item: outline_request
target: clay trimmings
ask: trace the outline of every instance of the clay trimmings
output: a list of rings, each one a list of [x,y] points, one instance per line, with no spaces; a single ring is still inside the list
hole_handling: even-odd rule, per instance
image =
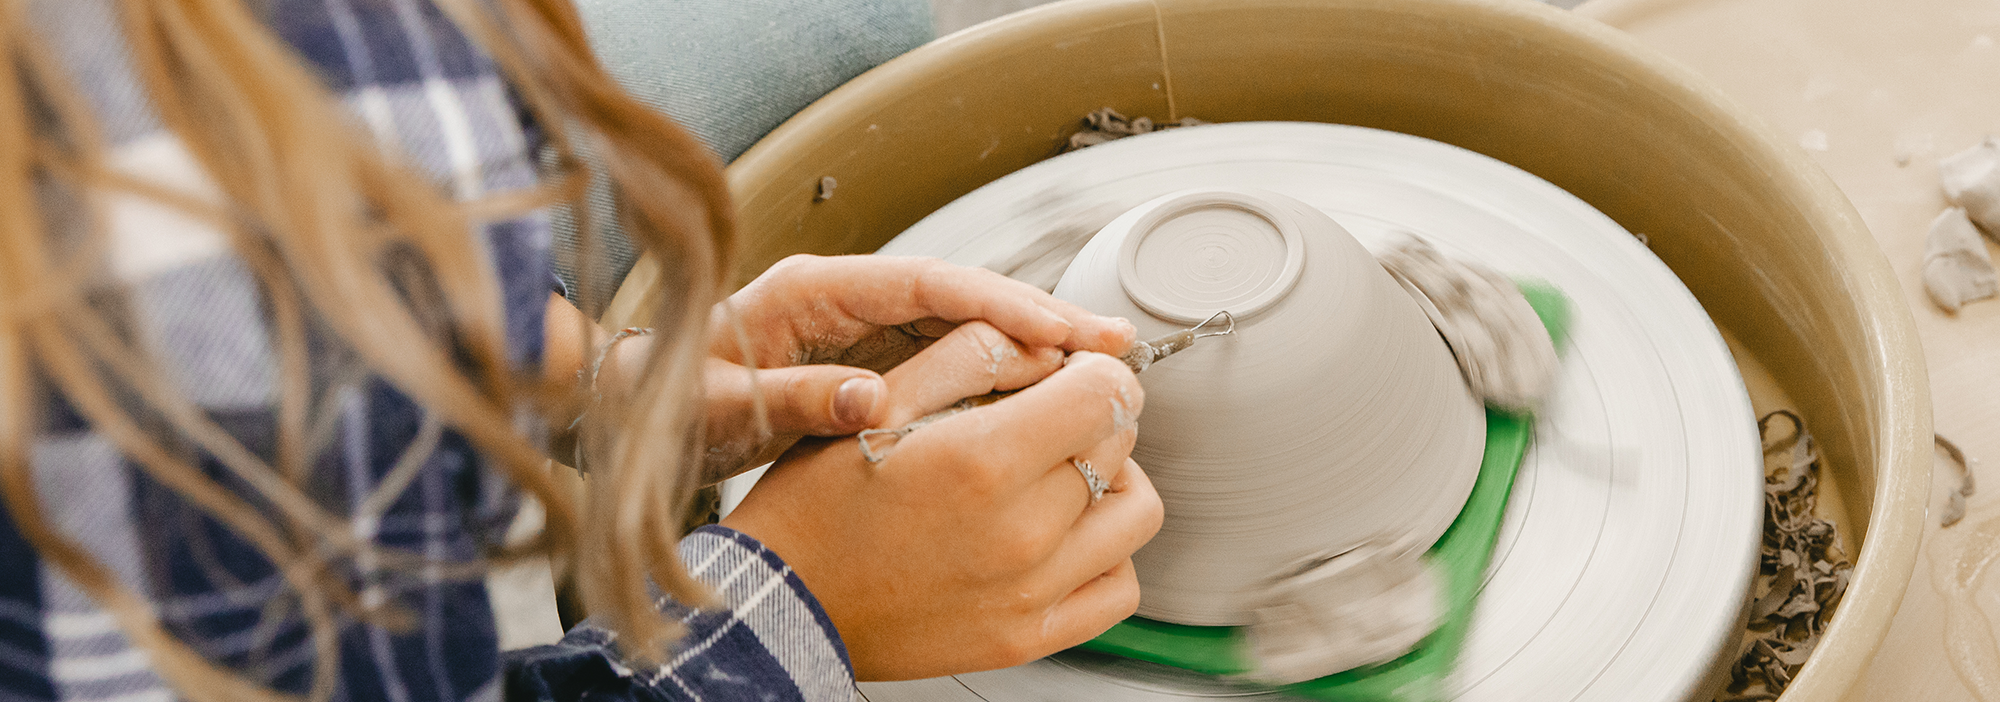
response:
[[[1378,256],[1384,266],[1414,295],[1451,349],[1471,391],[1489,404],[1508,411],[1529,412],[1550,392],[1558,367],[1557,351],[1537,314],[1514,283],[1494,270],[1473,262],[1446,257],[1427,242],[1406,232]]]
[[[1369,543],[1337,556],[1304,562],[1272,583],[1255,612],[1256,620],[1244,630],[1254,668],[1249,677],[1271,684],[1300,683],[1362,666],[1391,660],[1411,650],[1439,626],[1443,618],[1441,585],[1434,566],[1408,545]]]
[[[1945,452],[1957,469],[1958,485],[1948,490],[1946,506],[1939,512],[1939,523],[1941,527],[1951,527],[1963,519],[1966,512],[1966,500],[1974,494],[1976,488],[1974,475],[1962,450],[1952,442],[1940,435],[1934,435],[1934,442],[1937,448]]]
[[[1771,580],[1751,606],[1748,642],[1732,670],[1732,680],[1718,702],[1745,702],[1775,699],[1788,685],[1811,654],[1847,587],[1852,569],[1833,524],[1815,516],[1820,459],[1816,444],[1796,413],[1780,409],[1761,418],[1758,428],[1769,437],[1774,419],[1782,419],[1793,427],[1788,436],[1767,440],[1764,449],[1768,465],[1765,492],[1766,511],[1760,573]]]
[[[1201,126],[1209,123],[1191,117],[1172,122],[1156,123],[1146,116],[1131,120],[1109,106],[1089,113],[1082,120],[1082,129],[1070,137],[1061,150],[1065,153],[1130,136],[1183,127]]]

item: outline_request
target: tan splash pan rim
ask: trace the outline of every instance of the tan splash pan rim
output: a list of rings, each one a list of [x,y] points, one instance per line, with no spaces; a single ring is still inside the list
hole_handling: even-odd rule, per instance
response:
[[[1691,71],[1614,29],[1531,0],[1065,0],[954,33],[866,73],[813,104],[766,137],[727,169],[744,240],[740,284],[786,254],[870,252],[920,218],[980,185],[1054,154],[1081,114],[1109,105],[1129,115],[1218,121],[1287,120],[1353,124],[1409,133],[1468,148],[1523,168],[1573,193],[1648,240],[1721,326],[1772,375],[1818,436],[1848,533],[1860,540],[1851,587],[1816,652],[1783,700],[1837,700],[1853,685],[1884,637],[1915,565],[1928,495],[1932,444],[1928,381],[1912,320],[1896,278],[1848,200],[1812,161]],[[614,327],[640,320],[655,303],[658,266],[648,258],[636,268],[604,317]],[[838,182],[831,200],[814,202],[822,176]]]

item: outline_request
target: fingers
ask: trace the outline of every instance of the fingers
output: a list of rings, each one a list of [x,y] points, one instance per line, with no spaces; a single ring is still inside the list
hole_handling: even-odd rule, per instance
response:
[[[1113,488],[1101,501],[1085,509],[1042,567],[1043,576],[1056,583],[1080,583],[1128,558],[1158,532],[1163,518],[1163,506],[1154,487],[1142,469],[1128,459]]]
[[[916,274],[907,300],[874,300],[899,304],[865,310],[876,315],[902,316],[913,314],[953,321],[982,319],[1031,346],[1055,346],[1068,351],[1093,351],[1114,355],[1122,354],[1136,339],[1136,329],[1126,320],[1098,316],[1033,286],[981,268],[956,266],[936,259],[890,259],[890,265],[910,266]],[[1051,326],[1046,322],[1054,318],[1060,325]]]
[[[1129,320],[1097,315],[1069,302],[1050,296],[1046,304],[1072,324],[1074,331],[1060,346],[1069,352],[1090,351],[1119,357],[1130,349],[1137,340],[1137,329]]]
[[[758,370],[754,375],[746,368],[711,358],[707,370],[707,400],[712,412],[724,412],[724,417],[711,416],[711,420],[728,419],[732,413],[746,418],[755,409],[753,390],[761,396],[771,429],[777,434],[831,436],[849,434],[865,429],[886,415],[888,408],[886,382],[874,372],[845,366],[819,365]],[[740,421],[729,426],[746,426]]]
[[[1051,347],[1028,348],[985,322],[971,322],[959,326],[917,355],[884,375],[889,408],[878,426],[896,427],[949,406],[964,398],[981,396],[993,391],[1016,389],[1039,381],[1062,366],[1061,352]]]
[[[1101,317],[1055,298],[1040,289],[984,269],[960,266],[929,258],[876,256],[813,257],[800,255],[783,260],[731,299],[757,345],[764,345],[775,328],[785,328],[779,335],[792,345],[844,348],[876,329],[933,317],[955,323],[981,319],[1030,347],[1047,346],[1073,351],[1088,350],[1117,355],[1130,347],[1136,332],[1128,321]],[[734,341],[717,334],[714,352],[730,358]],[[715,314],[727,314],[720,305]]]
[[[1033,470],[1013,476],[1014,483],[1037,480],[1070,457],[1084,455],[1113,434],[1134,428],[1143,404],[1143,392],[1131,370],[1120,361],[1102,354],[1086,352],[1070,355],[1059,370],[1031,386],[992,405],[940,423],[935,427],[911,434],[900,451],[935,446],[944,451],[966,452],[966,446],[978,445],[977,454],[964,457],[985,466],[1034,466]],[[895,380],[890,378],[894,397]]]
[[[1140,592],[1132,562],[1126,558],[1079,586],[1049,611],[1044,627],[1043,655],[1079,645],[1102,633],[1118,622],[1135,613],[1140,599]]]
[[[813,273],[831,279],[861,281],[868,293],[842,300],[844,309],[859,319],[881,325],[898,324],[928,317],[954,321],[983,320],[1030,346],[1060,346],[1072,335],[1074,324],[1046,303],[1055,301],[1044,291],[983,269],[956,266],[936,259],[874,256],[820,259]]]
[[[1154,536],[1160,527],[1163,510],[1157,494],[1141,469],[1133,462],[1123,469],[1120,482],[1103,500],[1087,509],[1036,575],[1038,580],[1069,591],[1048,613],[1043,628],[1045,650],[1050,652],[1081,644],[1136,611],[1140,594],[1130,556]]]
[[[1106,499],[1123,484],[1123,472],[1130,461],[1129,456],[1136,438],[1136,431],[1118,430],[1092,449],[1076,457],[1060,461],[1030,487],[1027,497],[1017,507],[1017,521],[1050,544],[1056,544],[1074,525],[1081,514],[1093,506],[1089,484],[1077,462],[1085,462],[1104,484],[1112,488],[1105,493]]]

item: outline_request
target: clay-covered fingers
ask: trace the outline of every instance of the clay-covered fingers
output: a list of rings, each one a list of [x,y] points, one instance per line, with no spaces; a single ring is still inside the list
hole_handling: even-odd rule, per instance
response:
[[[978,460],[989,465],[1046,467],[1022,479],[1032,480],[1060,470],[1076,471],[1067,464],[1069,457],[1087,456],[1102,443],[1122,432],[1131,432],[1143,407],[1144,393],[1132,371],[1122,362],[1104,354],[1081,352],[1068,356],[1061,368],[1044,379],[992,405],[946,421],[953,423],[963,422],[967,430],[994,432]],[[925,437],[926,432],[916,432],[908,440],[913,448],[918,441],[950,441],[947,435],[960,429]]]
[[[1037,288],[983,269],[955,265],[933,258],[876,256],[820,257],[801,255],[785,259],[731,298],[733,306],[753,333],[753,343],[765,347],[773,329],[783,327],[793,347],[787,353],[797,355],[801,346],[845,348],[878,329],[933,317],[953,323],[983,320],[1029,346],[1047,346],[1118,354],[1131,345],[1135,331],[1127,321],[1096,316]],[[722,355],[734,343],[718,335],[715,350]],[[758,350],[760,359],[769,350]]]
[[[976,321],[960,325],[910,359],[883,375],[887,391],[888,407],[879,426],[893,428],[950,406],[965,398],[982,396],[994,391],[1017,389],[1040,381],[1061,367],[1063,356],[1060,350],[1053,347],[1028,347],[989,324]]]

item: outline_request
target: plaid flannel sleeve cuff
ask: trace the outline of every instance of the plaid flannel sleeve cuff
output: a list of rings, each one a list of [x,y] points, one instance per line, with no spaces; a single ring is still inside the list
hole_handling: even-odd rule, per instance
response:
[[[853,673],[844,645],[821,606],[781,558],[750,536],[713,524],[698,530],[680,542],[681,557],[694,577],[714,589],[720,606],[696,611],[662,597],[662,612],[683,622],[689,631],[662,665],[636,669],[616,655],[612,633],[590,620],[578,625],[558,644],[508,653],[508,699],[513,700],[639,699],[738,699],[848,702],[854,699]]]

